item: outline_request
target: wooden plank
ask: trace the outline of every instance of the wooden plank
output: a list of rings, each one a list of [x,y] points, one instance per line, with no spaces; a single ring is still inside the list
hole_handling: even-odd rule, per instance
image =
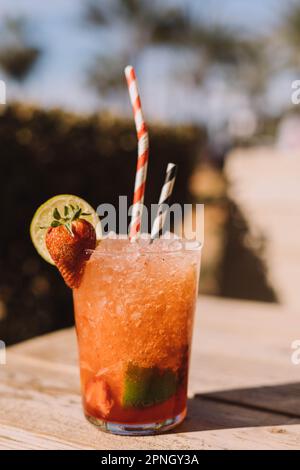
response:
[[[0,443],[3,448],[17,447],[19,439],[21,448],[50,448],[135,449],[194,449],[253,448],[257,447],[267,449],[276,448],[280,440],[282,448],[292,448],[300,445],[300,421],[291,418],[211,401],[202,398],[190,400],[188,420],[173,433],[157,436],[127,438],[103,433],[85,421],[82,415],[80,402],[78,378],[72,366],[56,367],[47,367],[47,363],[40,359],[25,357],[16,354],[11,357],[14,363],[14,372],[1,373],[0,404]]]
[[[25,430],[15,427],[6,425],[1,422],[0,431],[0,450],[80,450],[92,450],[91,447],[84,446],[78,447],[78,445],[73,445],[65,439],[60,439],[56,437],[45,436],[41,434],[31,432],[29,429]]]
[[[9,356],[11,352],[27,356],[39,358],[52,363],[56,363],[68,365],[73,365],[77,367],[77,362],[78,356],[77,352],[76,335],[74,328],[70,328],[43,335],[36,338],[25,341],[9,348],[8,347],[7,361],[9,361]]]
[[[300,417],[300,382],[298,383],[292,383],[269,386],[265,386],[231,390],[205,394],[197,394],[194,396],[204,398],[225,404],[225,403],[242,405],[250,409],[254,409],[262,411],[270,411],[274,413],[292,417]]]
[[[300,405],[298,398],[300,366],[296,366],[291,363],[291,344],[300,334],[300,319],[279,305],[216,299],[203,297],[199,300],[196,318],[189,388],[191,396],[202,393],[217,394],[219,400],[223,397],[224,401],[237,402],[253,406],[264,407],[271,410],[300,416]],[[77,370],[76,338],[73,328],[32,340],[9,349],[11,351],[32,357],[37,357],[52,363],[59,363],[59,367],[69,363]],[[285,400],[281,399],[284,392]]]
[[[300,407],[299,378],[300,366],[295,366],[291,361],[292,350],[291,345],[294,340],[300,337],[300,318],[280,306],[266,305],[253,302],[219,301],[204,299],[202,306],[203,315],[198,324],[196,331],[199,339],[194,342],[194,349],[192,359],[190,390],[191,394],[207,393],[209,397],[227,402],[241,404],[295,416],[300,416]]]
[[[248,302],[240,302],[201,298],[196,321],[191,372],[190,393],[189,414],[188,420],[173,433],[150,437],[130,437],[112,436],[101,432],[86,422],[82,415],[80,400],[75,332],[72,328],[26,342],[8,349],[6,366],[0,367],[0,441],[0,447],[21,445],[31,449],[36,438],[37,446],[42,447],[110,449],[252,449],[300,448],[299,391],[299,368],[290,363],[290,345],[297,335],[298,318],[281,307]]]

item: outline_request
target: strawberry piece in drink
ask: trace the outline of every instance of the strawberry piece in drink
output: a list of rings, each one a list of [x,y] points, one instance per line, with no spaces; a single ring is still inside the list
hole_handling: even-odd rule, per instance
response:
[[[85,399],[86,407],[93,412],[103,417],[107,417],[112,409],[114,402],[107,384],[102,378],[95,376],[89,380],[86,386],[85,393]]]

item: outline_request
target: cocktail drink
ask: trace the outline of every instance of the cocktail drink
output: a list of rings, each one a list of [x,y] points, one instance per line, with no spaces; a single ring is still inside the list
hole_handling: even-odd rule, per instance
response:
[[[183,420],[186,414],[188,370],[200,265],[201,245],[177,239],[173,236],[163,237],[167,212],[176,176],[177,166],[169,162],[160,195],[157,214],[152,226],[150,238],[141,236],[143,206],[149,149],[147,126],[144,122],[134,69],[129,65],[125,70],[138,139],[138,157],[131,217],[128,238],[102,238],[101,222],[93,207],[80,197],[68,194],[63,194],[52,197],[39,207],[33,217],[30,228],[31,239],[39,254],[49,263],[57,267],[67,286],[73,290],[75,318],[79,350],[81,382],[84,412],[88,420],[107,431],[124,434],[146,434],[170,429]]]
[[[104,239],[90,255],[79,287],[73,290],[76,326],[79,349],[82,396],[85,415],[93,423],[108,431],[127,434],[144,434],[169,429],[183,420],[186,414],[188,368],[199,273],[201,248],[199,244],[174,240],[159,239],[150,244],[144,241],[136,243],[120,239]]]

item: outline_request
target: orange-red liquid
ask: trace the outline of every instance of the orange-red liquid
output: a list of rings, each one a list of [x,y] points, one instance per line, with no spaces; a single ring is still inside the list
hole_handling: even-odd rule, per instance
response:
[[[162,422],[185,411],[186,405],[188,366],[200,261],[200,250],[165,251],[159,241],[146,250],[134,250],[126,240],[103,240],[92,255],[87,264],[80,288],[74,290],[74,302],[76,325],[79,349],[81,381],[83,404],[86,415],[97,419],[116,423],[135,424]]]

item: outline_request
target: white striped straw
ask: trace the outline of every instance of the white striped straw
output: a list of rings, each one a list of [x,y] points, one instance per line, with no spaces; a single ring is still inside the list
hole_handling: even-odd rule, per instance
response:
[[[132,66],[127,66],[125,69],[125,74],[127,81],[130,98],[133,110],[138,142],[138,156],[136,173],[133,202],[131,220],[129,231],[129,237],[131,241],[135,240],[139,237],[141,228],[142,214],[146,180],[149,151],[149,143],[147,127],[143,117],[140,98],[138,90],[135,72]]]
[[[151,232],[151,240],[158,238],[162,235],[164,227],[166,216],[169,209],[169,204],[171,197],[176,177],[177,167],[174,163],[169,163],[167,167],[164,185],[163,185],[160,196],[158,206],[158,210],[156,218],[155,218]]]

